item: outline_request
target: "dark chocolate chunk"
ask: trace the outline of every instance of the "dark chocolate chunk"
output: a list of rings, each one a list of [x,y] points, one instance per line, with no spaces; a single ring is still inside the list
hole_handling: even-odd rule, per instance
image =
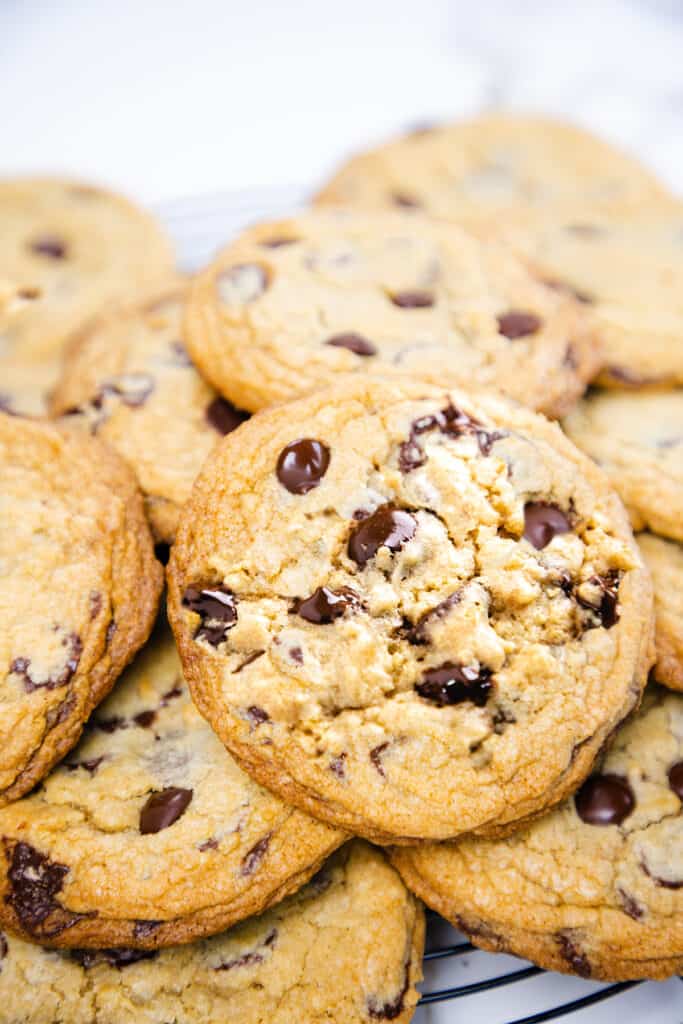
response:
[[[208,422],[219,434],[226,435],[234,430],[249,418],[249,413],[237,408],[225,399],[219,396],[212,400],[206,409],[205,415]]]
[[[213,968],[215,971],[226,971],[245,966],[253,966],[263,962],[265,956],[263,951],[274,944],[278,933],[276,928],[272,928],[263,941],[253,950],[247,952],[231,960],[225,961]]]
[[[399,550],[414,536],[417,526],[417,522],[412,514],[387,503],[378,507],[375,512],[360,522],[352,531],[348,544],[348,556],[362,568],[375,556],[381,547],[385,547],[394,552]]]
[[[203,639],[215,647],[224,641],[229,631],[235,624],[237,620],[237,599],[231,591],[219,588],[205,589],[190,587],[185,592],[182,601],[183,605],[200,616],[201,623],[195,634],[195,640]]]
[[[304,495],[319,485],[329,466],[330,458],[330,450],[323,442],[313,439],[304,438],[293,441],[282,450],[278,458],[276,471],[279,481],[291,494]]]
[[[588,600],[576,592],[577,602],[583,607],[595,613],[604,628],[608,629],[614,626],[619,619],[618,599],[620,575],[616,570],[603,576],[594,576],[590,578],[588,583],[599,589],[599,596],[596,602],[592,599]]]
[[[74,762],[65,762],[64,767],[71,772],[81,769],[85,770],[92,776],[95,774],[99,766],[105,759],[104,755],[95,758]]]
[[[367,357],[375,355],[377,352],[375,345],[361,335],[356,333],[344,333],[329,338],[324,344],[334,347],[344,348],[360,356]]]
[[[618,886],[617,892],[621,906],[625,913],[634,920],[638,920],[643,917],[644,911],[641,905],[630,895],[622,888]]]
[[[288,650],[289,658],[297,664],[302,665],[304,662],[304,657],[302,649],[300,646],[296,645],[289,648]]]
[[[573,972],[583,978],[587,978],[591,977],[592,971],[590,963],[585,955],[579,949],[575,943],[570,937],[563,933],[559,933],[556,938],[562,956]]]
[[[219,845],[218,840],[214,838],[210,838],[203,842],[197,847],[200,852],[205,852],[217,849]]]
[[[668,781],[671,789],[683,802],[683,760],[675,763],[669,768],[668,775]]]
[[[394,1020],[402,1013],[406,994],[410,983],[410,960],[408,960],[404,967],[404,973],[403,984],[401,989],[393,1000],[385,1001],[371,997],[367,998],[366,1005],[370,1018],[377,1020]]]
[[[256,705],[252,705],[247,710],[247,716],[255,727],[264,723],[270,720],[270,717],[264,709]]]
[[[55,899],[62,888],[70,869],[65,865],[55,862],[27,843],[4,839],[5,855],[9,865],[7,872],[9,890],[4,897],[5,903],[13,909],[23,929],[28,933],[37,937],[50,937],[58,935],[85,915],[69,913]]]
[[[337,591],[331,590],[324,586],[318,588],[307,598],[296,600],[292,607],[292,611],[308,622],[315,624],[329,624],[342,616],[349,609],[356,609],[359,605],[359,596],[350,588],[344,587]]]
[[[599,826],[620,825],[635,807],[635,796],[627,778],[615,774],[607,773],[592,775],[586,780],[576,794],[574,800],[577,813],[586,824]]]
[[[24,690],[29,693],[41,688],[52,690],[67,685],[77,670],[82,652],[82,643],[80,637],[73,632],[62,638],[61,645],[67,648],[67,658],[63,669],[57,676],[50,676],[42,680],[33,678],[30,672],[31,659],[24,657],[15,658],[10,665],[10,671],[22,677],[24,681]]]
[[[434,294],[428,291],[415,289],[414,290],[392,293],[389,296],[392,303],[396,306],[403,309],[419,309],[432,307],[435,303]]]
[[[41,256],[54,260],[61,260],[65,259],[68,252],[66,242],[61,238],[52,234],[46,234],[36,238],[29,243],[31,251]]]
[[[531,502],[526,504],[524,511],[525,524],[524,537],[536,548],[540,550],[547,546],[556,535],[571,531],[571,524],[563,512],[555,506],[541,502]]]
[[[272,834],[269,832],[260,840],[247,852],[242,860],[241,867],[241,874],[244,876],[250,876],[258,868],[268,849],[271,840]]]
[[[133,934],[136,939],[144,938],[149,936],[161,926],[163,922],[159,920],[136,920],[133,929]]]
[[[157,833],[175,823],[183,814],[192,800],[193,790],[184,788],[170,787],[161,791],[152,793],[141,809],[139,822],[140,834],[150,834]]]
[[[476,438],[481,453],[486,456],[490,454],[493,444],[506,435],[502,432],[488,430],[483,425],[463,411],[450,404],[436,413],[420,417],[411,423],[409,439],[402,443],[399,449],[399,467],[405,474],[425,464],[426,457],[419,438],[425,434],[436,430],[447,436],[455,438],[468,435]]]
[[[93,726],[103,732],[110,734],[114,733],[122,729],[128,728],[128,724],[124,718],[120,716],[112,716],[108,718],[98,719],[94,721]]]
[[[457,590],[432,608],[422,614],[414,625],[407,623],[401,630],[403,636],[413,645],[422,645],[429,642],[429,629],[432,624],[448,615],[451,609],[457,605],[462,598],[462,590]]]
[[[499,332],[510,340],[515,340],[535,334],[539,330],[542,325],[542,320],[536,315],[530,312],[515,310],[511,310],[497,317]]]
[[[158,950],[139,950],[123,948],[115,949],[85,950],[73,949],[69,951],[72,959],[85,969],[90,969],[98,964],[105,963],[114,968],[120,970],[139,961],[155,959],[158,955]]]
[[[450,705],[470,701],[480,708],[485,705],[492,690],[491,671],[484,667],[477,668],[458,665],[452,662],[446,662],[441,665],[427,670],[423,673],[421,682],[415,684],[415,690],[420,696],[441,706]]]
[[[146,710],[141,712],[140,712],[133,716],[133,722],[141,728],[150,728],[156,720],[157,714],[156,710]]]

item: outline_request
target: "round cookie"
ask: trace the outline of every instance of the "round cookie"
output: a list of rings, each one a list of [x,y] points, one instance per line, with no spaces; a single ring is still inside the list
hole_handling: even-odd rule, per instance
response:
[[[80,745],[45,779],[40,791],[0,810],[0,923],[29,940],[60,946],[156,948],[213,934],[273,903],[303,885],[346,836],[286,806],[243,774],[191,702],[170,630],[162,621],[150,642],[88,724]]]
[[[0,804],[14,800],[32,788],[77,741],[85,721],[152,629],[162,584],[162,570],[154,556],[150,532],[132,473],[114,452],[94,439],[75,437],[65,430],[0,413],[0,620],[0,678],[2,685],[0,708]]]
[[[244,1024],[321,1024],[336,1021],[346,1024],[370,1024],[383,1020],[409,1024],[419,997],[415,985],[422,978],[421,964],[424,942],[424,912],[381,853],[356,840],[333,856],[309,885],[265,913],[211,939],[150,953],[121,949],[61,952],[49,951],[0,934],[0,997],[11,1024],[61,1024],[65,1021],[87,1021],[96,1024],[201,1024],[208,1021],[229,1021]]]
[[[81,331],[67,351],[61,377],[50,404],[53,415],[70,413],[72,420],[111,444],[134,469],[145,498],[146,509],[157,540],[173,542],[180,507],[186,501],[198,470],[218,438],[238,426],[248,416],[223,399],[198,375],[182,342],[182,318],[186,289],[176,287],[150,296],[127,309],[112,310]]]
[[[627,507],[635,530],[646,529],[678,541],[683,541],[683,390],[664,392],[642,390],[637,392],[592,392],[564,420],[563,426],[569,437],[602,467]]]
[[[506,211],[552,209],[566,203],[607,205],[666,195],[663,185],[634,158],[572,124],[545,118],[490,113],[467,121],[422,129],[354,157],[341,167],[316,198],[318,203],[350,204],[371,207],[392,205],[421,209],[442,219],[457,219],[467,216],[498,216]]]
[[[494,240],[479,240],[453,225],[399,213],[366,213],[350,210],[319,210],[250,229],[225,249],[193,283],[186,320],[188,346],[203,375],[234,404],[254,411],[334,382],[341,373],[367,373],[432,378],[436,384],[499,388],[524,404],[554,416],[570,409],[600,367],[599,351],[579,303],[566,292],[543,284],[515,254]]]
[[[621,505],[600,472],[544,418],[490,395],[477,398],[416,383],[392,383],[360,377],[258,416],[218,444],[205,464],[182,516],[169,567],[169,608],[188,680],[197,704],[236,758],[264,785],[318,817],[381,842],[453,837],[467,831],[498,832],[562,799],[584,778],[605,738],[639,700],[651,654],[652,604],[650,584]]]
[[[648,533],[640,533],[637,538],[639,547],[653,580],[655,604],[657,661],[654,670],[654,675],[657,681],[675,690],[683,691],[683,546]]]
[[[466,932],[478,947],[528,958],[545,968],[606,980],[650,978],[660,980],[683,970],[683,697],[654,687],[646,695],[641,709],[619,732],[600,768],[557,810],[504,840],[492,841],[467,837],[456,844],[435,844],[395,852],[392,858],[407,884],[429,905]]]
[[[88,185],[54,179],[0,180],[0,220],[3,230],[0,252],[0,277],[13,283],[22,300],[21,308],[0,309],[0,384],[4,405],[17,413],[43,413],[48,391],[58,376],[63,346],[70,335],[111,300],[142,293],[172,272],[174,262],[170,244],[152,218],[120,196]]]

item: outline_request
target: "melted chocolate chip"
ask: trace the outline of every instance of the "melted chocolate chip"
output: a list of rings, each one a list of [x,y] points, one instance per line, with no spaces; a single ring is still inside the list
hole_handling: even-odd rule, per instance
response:
[[[236,674],[242,671],[246,667],[251,664],[263,655],[266,652],[263,650],[258,650],[247,656],[234,670],[235,675]]]
[[[573,941],[566,934],[560,933],[555,937],[562,956],[573,972],[583,978],[589,978],[592,973],[591,965],[586,956],[581,952]]]
[[[410,960],[404,965],[404,975],[403,984],[401,989],[393,1000],[389,1001],[382,1001],[372,997],[368,998],[366,1004],[369,1016],[373,1019],[380,1020],[395,1020],[403,1011],[405,996],[408,990],[410,979]]]
[[[649,878],[659,887],[671,890],[678,890],[683,888],[683,880],[670,879],[666,879],[656,875],[651,870],[645,859],[642,859],[640,863],[640,867]]]
[[[260,725],[270,720],[270,717],[266,711],[260,707],[252,704],[247,710],[247,715],[254,726]]]
[[[571,524],[563,512],[555,506],[540,502],[533,502],[526,504],[524,511],[525,526],[524,538],[532,544],[536,549],[540,550],[547,546],[556,535],[571,531]]]
[[[280,482],[291,494],[304,495],[319,485],[329,466],[330,458],[330,450],[325,444],[317,440],[304,438],[293,441],[282,450],[278,458],[276,472]]]
[[[428,308],[433,306],[435,302],[434,296],[431,292],[424,290],[411,290],[409,291],[397,292],[389,295],[391,302],[396,306],[403,309],[415,309]]]
[[[469,435],[475,437],[482,455],[488,456],[494,443],[506,435],[502,432],[486,430],[483,425],[463,411],[450,404],[436,413],[420,417],[412,422],[408,440],[401,444],[398,457],[399,467],[403,473],[408,473],[424,464],[427,458],[419,438],[432,431],[437,431],[449,437],[456,438]]]
[[[157,714],[156,710],[145,710],[133,716],[133,722],[141,728],[150,728],[156,720]]]
[[[574,797],[577,814],[587,824],[599,826],[620,825],[635,807],[635,796],[627,779],[619,775],[606,773],[589,776]]]
[[[183,814],[192,800],[193,790],[175,787],[169,787],[150,796],[142,808],[140,813],[139,826],[141,834],[150,834],[157,833],[175,823]]]
[[[500,333],[510,340],[515,340],[535,334],[539,330],[542,325],[541,319],[535,314],[523,311],[511,310],[497,317],[498,328]]]
[[[211,838],[201,843],[198,847],[199,852],[206,852],[217,849],[219,845],[218,840]]]
[[[207,420],[212,427],[222,435],[226,435],[234,430],[249,418],[249,414],[237,408],[220,396],[213,399],[206,409],[205,415]]]
[[[47,234],[34,239],[29,245],[31,251],[41,256],[54,260],[62,260],[66,258],[67,250],[67,246],[64,240],[56,235]]]
[[[447,616],[451,609],[458,604],[462,597],[462,591],[458,590],[421,615],[415,624],[406,623],[400,632],[412,645],[422,645],[429,642],[429,629],[433,623]]]
[[[413,515],[388,503],[378,507],[374,513],[359,523],[352,531],[348,544],[348,556],[362,568],[375,556],[381,547],[386,547],[393,552],[400,550],[415,534],[417,523]]]
[[[671,789],[679,798],[683,803],[683,761],[678,761],[671,766],[668,772],[668,781]]]
[[[195,635],[196,640],[204,639],[210,644],[215,647],[224,641],[228,632],[235,624],[237,620],[237,599],[231,591],[217,588],[211,589],[201,589],[190,587],[185,591],[182,601],[183,605],[200,616],[201,623]]]
[[[62,889],[69,867],[55,862],[26,842],[15,842],[4,839],[5,852],[9,865],[7,873],[9,891],[4,898],[6,903],[13,908],[23,929],[31,935],[49,937],[59,934],[85,915],[67,913],[54,898]]]
[[[62,638],[61,646],[68,648],[66,663],[62,671],[57,676],[49,676],[43,680],[35,680],[29,671],[31,663],[31,659],[23,657],[15,658],[10,665],[10,671],[23,678],[25,692],[30,693],[42,688],[52,690],[67,685],[77,670],[82,652],[82,643],[80,637],[74,632]]]
[[[98,757],[77,762],[65,762],[64,767],[71,772],[81,769],[85,770],[92,776],[95,774],[99,766],[105,759],[104,755]]]
[[[161,926],[163,922],[159,920],[136,920],[133,929],[133,934],[136,939],[144,938],[149,936]]]
[[[105,963],[114,968],[120,970],[139,961],[155,959],[158,955],[158,950],[139,950],[123,948],[116,949],[86,950],[70,949],[70,957],[85,969],[90,969],[98,964]]]
[[[271,839],[271,833],[267,833],[264,837],[255,844],[245,855],[241,864],[241,875],[246,876],[253,874],[260,864],[268,849]]]
[[[292,611],[308,622],[315,624],[329,624],[342,616],[349,609],[356,609],[359,605],[359,596],[350,588],[344,587],[337,591],[331,590],[324,586],[316,589],[310,597],[295,601],[293,606]]]
[[[478,708],[484,706],[488,700],[492,687],[490,670],[484,667],[476,668],[458,665],[452,662],[446,662],[439,666],[426,670],[423,674],[421,683],[415,683],[415,690],[420,696],[441,706],[451,705],[471,700]]]
[[[225,961],[213,968],[216,971],[227,971],[236,968],[246,966],[254,966],[264,961],[264,953],[259,951],[266,949],[274,944],[278,934],[277,929],[273,928],[267,935],[265,939],[253,950],[243,954],[229,961]]]
[[[227,304],[249,303],[255,301],[268,287],[268,276],[265,269],[257,264],[240,264],[226,270],[219,275],[216,281],[216,286],[221,300]]]
[[[376,346],[360,334],[352,333],[346,333],[332,336],[324,344],[334,347],[344,348],[359,356],[367,357],[375,355],[377,352]]]
[[[124,718],[120,716],[112,716],[109,718],[99,719],[94,721],[93,726],[103,732],[108,734],[112,734],[120,730],[128,727],[128,724]]]
[[[603,627],[608,629],[614,626],[619,619],[618,599],[620,576],[619,572],[613,571],[604,576],[592,576],[587,583],[598,589],[599,595],[597,599],[584,597],[577,590],[575,594],[577,602],[583,607],[593,612],[599,619]]]
[[[644,911],[641,905],[623,889],[619,887],[617,890],[618,897],[623,910],[628,916],[635,920],[639,920],[643,917]]]

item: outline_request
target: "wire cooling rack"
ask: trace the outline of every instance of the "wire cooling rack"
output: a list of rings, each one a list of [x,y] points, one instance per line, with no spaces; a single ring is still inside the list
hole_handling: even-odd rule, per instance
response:
[[[425,955],[423,995],[413,1024],[536,1024],[556,1020],[570,1020],[572,1024],[611,1024],[619,1015],[619,1024],[641,1024],[646,1017],[648,1024],[683,1024],[683,987],[676,978],[662,984],[630,982],[602,985],[547,972],[508,955],[492,955],[476,949],[437,915],[428,910],[427,950]],[[285,216],[305,204],[309,192],[300,186],[282,186],[187,197],[165,203],[156,210],[176,243],[182,268],[190,273],[199,268],[240,229],[261,219]]]

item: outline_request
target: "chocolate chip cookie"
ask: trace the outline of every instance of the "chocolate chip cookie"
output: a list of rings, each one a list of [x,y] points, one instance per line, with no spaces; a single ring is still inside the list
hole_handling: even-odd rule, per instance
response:
[[[0,180],[0,221],[2,225],[2,244],[0,248],[0,277],[11,282],[21,301],[8,310],[0,305],[0,388],[2,404],[16,412],[43,413],[47,396],[58,375],[62,351],[68,337],[111,300],[141,293],[172,271],[174,261],[170,245],[151,217],[118,195],[87,185],[53,179]]]
[[[321,1024],[328,1021],[361,1024],[388,1021],[408,1024],[417,1002],[424,940],[424,912],[381,853],[357,841],[337,852],[306,887],[265,913],[211,939],[158,951],[123,949],[49,951],[10,936],[0,936],[0,991],[6,1020],[16,1024],[58,1024],[81,1021],[96,1024],[164,1024],[199,1024],[211,1020],[250,1024]],[[33,981],[41,983],[38,995]]]
[[[683,542],[683,390],[664,392],[646,390],[631,393],[597,392],[589,394],[566,419],[563,425],[570,438],[602,467],[629,510],[634,528],[647,530]]]
[[[183,514],[169,565],[170,611],[187,677],[200,708],[237,759],[263,784],[319,818],[382,842],[453,837],[469,831],[496,833],[560,800],[584,778],[606,737],[638,701],[651,658],[652,606],[650,584],[621,505],[598,469],[569,443],[556,425],[503,399],[363,376],[257,416],[218,444],[206,462]]]
[[[640,533],[637,538],[640,550],[653,579],[655,604],[657,661],[654,670],[656,681],[675,690],[683,690],[683,546],[648,533]]]
[[[471,215],[497,215],[522,206],[530,210],[556,208],[565,203],[606,205],[666,195],[663,185],[639,161],[576,126],[546,118],[493,114],[454,124],[424,128],[348,160],[318,195],[317,202],[421,209],[440,218],[451,219]]]
[[[80,745],[45,780],[40,790],[0,811],[0,923],[29,940],[61,946],[156,948],[212,934],[266,907],[303,885],[346,835],[291,809],[243,774],[191,702],[169,627],[161,621],[153,638],[90,721]]]
[[[151,537],[133,474],[116,454],[95,439],[75,437],[49,425],[0,413],[0,621],[0,679],[3,685],[0,706],[0,804],[15,799],[31,789],[78,740],[83,724],[138,648],[144,643],[152,627],[162,584],[162,570],[154,556]]]
[[[54,414],[70,414],[70,420],[110,443],[132,466],[145,497],[146,509],[156,537],[166,542],[173,542],[179,510],[188,496],[198,469],[218,438],[238,426],[248,415],[221,398],[196,372],[182,340],[182,317],[186,290],[176,288],[155,294],[128,308],[113,310],[80,333],[67,351],[62,374],[50,407]]]
[[[683,696],[653,687],[646,695],[641,710],[620,731],[600,767],[562,807],[505,840],[491,841],[468,837],[456,844],[434,844],[395,852],[393,859],[408,885],[431,906],[468,933],[474,943],[482,948],[527,957],[544,967],[595,979],[661,979],[683,971]]]
[[[193,283],[186,321],[188,346],[201,372],[221,393],[237,405],[253,411],[332,383],[343,373],[430,377],[437,384],[499,388],[528,406],[556,416],[572,406],[600,365],[599,348],[579,302],[567,292],[538,280],[518,257],[495,241],[480,240],[456,227],[401,213],[365,213],[349,210],[321,210],[252,228],[230,245]]]

